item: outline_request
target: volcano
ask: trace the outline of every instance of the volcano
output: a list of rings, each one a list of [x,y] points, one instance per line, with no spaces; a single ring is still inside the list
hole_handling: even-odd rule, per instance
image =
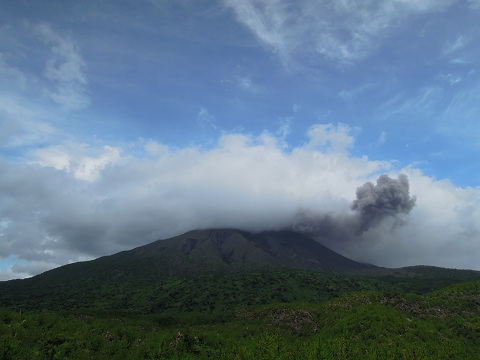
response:
[[[289,231],[274,231],[255,233],[232,229],[209,229],[192,231],[169,239],[161,240],[126,251],[89,261],[74,263],[57,268],[27,279],[0,282],[0,307],[28,310],[97,309],[106,310],[156,312],[168,309],[212,309],[235,306],[251,302],[266,303],[270,301],[303,300],[313,301],[339,295],[343,292],[373,290],[392,290],[391,283],[409,287],[413,290],[430,291],[450,283],[480,278],[480,272],[453,270],[429,267],[417,267],[397,269],[387,269],[357,262],[340,255],[301,233]]]

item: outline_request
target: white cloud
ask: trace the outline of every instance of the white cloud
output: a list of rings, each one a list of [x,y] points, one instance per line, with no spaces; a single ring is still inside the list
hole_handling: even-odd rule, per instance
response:
[[[65,123],[65,110],[72,110],[81,109],[89,105],[89,99],[87,92],[87,81],[85,73],[85,64],[74,41],[68,37],[56,31],[48,24],[42,24],[34,26],[25,21],[18,29],[6,31],[3,35],[8,38],[11,48],[0,55],[0,77],[4,80],[0,84],[0,145],[13,149],[19,149],[23,147],[31,148],[39,146],[44,146],[63,137],[71,137],[61,133],[59,123]],[[42,68],[43,72],[34,71]],[[39,56],[31,56],[32,52]]]
[[[453,40],[447,41],[443,48],[442,55],[448,60],[450,64],[463,65],[465,66],[470,65],[476,62],[476,56],[470,52],[477,47],[473,43],[475,39],[463,34],[458,36]]]
[[[248,76],[236,76],[235,81],[239,87],[243,90],[247,91],[254,94],[258,93],[261,91],[261,87],[253,82],[253,80]]]
[[[28,22],[24,22],[20,28],[10,29],[3,34],[11,44],[4,53],[0,54],[0,74],[5,82],[0,85],[0,90],[10,96],[14,94],[18,97],[33,98],[47,98],[65,109],[70,110],[82,109],[88,106],[90,100],[87,91],[86,65],[83,59],[79,48],[73,39],[46,23],[32,25]],[[43,67],[43,73],[37,73],[35,69]]]
[[[464,49],[468,44],[469,43],[469,39],[468,39],[463,35],[456,37],[456,39],[452,42],[447,42],[443,51],[444,56],[445,55],[450,55],[454,54],[460,50]]]
[[[101,166],[83,182],[76,170],[85,158],[104,159],[105,155],[118,153],[108,148],[93,150],[76,146],[51,148],[35,153],[37,163],[43,161],[40,165],[15,165],[5,162],[0,163],[0,212],[12,222],[3,231],[4,239],[1,256],[17,255],[20,259],[60,264],[75,260],[79,255],[91,256],[109,253],[180,233],[195,228],[227,226],[252,229],[277,228],[289,221],[299,207],[314,207],[326,211],[331,208],[348,208],[348,201],[358,181],[350,177],[339,179],[338,174],[354,171],[362,180],[386,167],[386,163],[369,161],[365,159],[350,159],[345,154],[323,153],[310,147],[295,148],[289,153],[284,152],[274,136],[265,133],[259,137],[236,134],[221,136],[217,146],[210,150],[186,148],[173,151],[157,143],[149,142],[148,158],[124,157],[121,162],[112,162],[107,166]],[[342,148],[334,143],[344,144],[345,128],[335,137],[335,127],[328,127],[327,140],[333,149]],[[96,156],[84,154],[96,152]],[[320,135],[315,133],[317,143]]]
[[[346,152],[353,144],[354,140],[350,133],[350,127],[344,124],[340,124],[337,126],[330,124],[319,124],[321,125],[316,125],[311,128],[308,133],[310,140],[309,145],[315,148],[318,147],[327,152],[336,152],[334,153]]]
[[[0,146],[2,146],[9,142],[10,140],[20,129],[19,125],[14,121],[10,119],[6,118],[7,119],[0,117]]]
[[[447,75],[443,77],[447,82],[452,86],[456,84],[458,84],[462,81],[462,77],[454,74],[447,74]]]
[[[276,135],[278,136],[279,140],[283,141],[283,146],[286,147],[288,146],[286,142],[285,141],[288,135],[291,134],[292,130],[292,124],[294,120],[294,117],[287,117],[283,118],[279,118],[279,125],[276,131]]]
[[[43,269],[88,257],[111,253],[182,233],[195,228],[230,227],[252,230],[278,229],[293,224],[299,211],[305,211],[320,217],[330,213],[341,218],[351,213],[350,206],[357,188],[367,181],[374,181],[379,174],[390,171],[393,164],[351,156],[348,151],[355,141],[347,125],[318,124],[308,131],[306,144],[286,150],[282,145],[283,140],[267,133],[257,137],[243,134],[222,135],[215,147],[208,150],[190,147],[174,150],[153,141],[138,143],[146,151],[145,156],[126,155],[119,161],[120,149],[109,147],[85,150],[50,149],[37,155],[44,159],[43,168],[36,165],[15,165],[4,161],[0,162],[0,212],[3,216],[1,257],[15,256],[24,263],[10,269],[21,275],[26,273],[35,274],[35,266],[40,264]],[[387,227],[388,223],[370,230],[357,240],[328,245],[354,258],[389,266],[425,263],[444,266],[479,268],[476,256],[480,250],[480,229],[477,220],[480,216],[480,189],[457,187],[447,181],[438,181],[424,175],[417,169],[402,170],[409,176],[412,194],[417,196],[417,204],[403,226]],[[77,171],[87,159],[96,165],[85,166],[85,172]]]
[[[385,144],[387,139],[387,135],[385,131],[382,131],[380,134],[379,138],[377,142],[377,143],[379,146]]]
[[[379,88],[377,83],[366,83],[356,88],[347,90],[348,89],[344,89],[339,92],[339,97],[348,103],[354,100],[358,97],[365,94],[365,92],[369,91],[375,88]]]
[[[472,9],[480,9],[480,0],[468,0],[468,3]]]
[[[8,64],[7,57],[3,54],[0,53],[0,74],[4,82],[4,86],[8,81],[8,88],[5,90],[13,91],[11,89],[24,90],[31,79],[23,73],[18,69]]]
[[[222,79],[221,82],[222,83],[232,84],[241,90],[253,94],[258,94],[265,90],[263,87],[255,82],[250,75],[240,74],[236,74],[228,78]],[[238,68],[235,72],[241,72]]]
[[[452,144],[460,145],[465,149],[478,149],[480,145],[478,138],[478,134],[480,130],[480,125],[478,121],[480,113],[477,105],[480,101],[480,83],[477,83],[470,87],[464,87],[453,95],[447,104],[441,118],[441,122],[437,128],[437,131],[449,139]]]
[[[145,142],[144,148],[146,152],[152,156],[157,156],[157,157],[165,153],[169,153],[169,149],[168,146],[159,143],[153,140],[149,140]]]
[[[431,115],[437,112],[439,107],[445,99],[445,90],[439,86],[432,85],[418,89],[413,95],[407,95],[404,93],[400,93],[383,104],[379,107],[380,112],[383,116],[383,118],[388,119],[399,114],[411,114],[413,113],[425,115]]]
[[[0,269],[0,281],[5,281],[15,279],[30,277],[32,275],[28,273],[16,272],[12,271],[12,269],[11,268],[5,269],[7,270]]]
[[[285,31],[285,25],[288,20],[289,16],[285,5],[280,0],[268,1],[246,1],[226,0],[225,3],[234,9],[240,21],[250,28],[259,39],[282,56],[287,55],[288,51],[289,41],[288,37],[290,33]],[[290,31],[296,30],[291,27]]]
[[[411,192],[417,196],[416,207],[412,210],[407,225],[396,228],[392,231],[381,231],[382,238],[377,238],[379,229],[366,235],[364,241],[354,244],[348,249],[347,253],[353,256],[357,256],[367,261],[372,261],[380,265],[395,266],[415,265],[423,263],[446,267],[480,269],[477,255],[480,248],[480,226],[477,219],[480,214],[478,203],[480,199],[480,188],[461,188],[457,187],[447,180],[435,180],[414,169],[404,169],[405,173],[409,176],[411,187]]]
[[[437,134],[460,149],[478,147],[478,117],[479,89],[474,66],[470,70],[465,64],[474,64],[476,34],[471,28],[461,36],[462,27],[454,27],[435,55],[456,65],[436,71],[435,83],[426,78],[414,79],[406,73],[405,83],[393,68],[391,75],[396,84],[375,81],[375,71],[388,71],[361,65],[362,74],[346,72],[335,82],[337,74],[292,85],[290,101],[302,104],[293,106],[294,117],[279,118],[274,134],[262,131],[258,136],[235,133],[223,135],[214,146],[173,148],[154,140],[140,140],[135,144],[105,144],[99,138],[85,140],[88,124],[104,123],[95,131],[101,139],[102,130],[110,129],[109,139],[121,136],[131,139],[132,133],[120,135],[123,126],[113,129],[116,124],[127,122],[137,102],[125,103],[125,119],[101,119],[110,105],[99,103],[102,113],[89,113],[87,123],[65,110],[83,110],[90,102],[86,57],[110,61],[111,51],[97,53],[90,38],[81,49],[70,20],[62,21],[62,25],[12,20],[0,30],[6,46],[0,57],[0,143],[3,151],[0,160],[0,257],[18,256],[20,263],[1,270],[9,274],[0,276],[28,275],[47,267],[128,248],[195,228],[213,226],[243,227],[250,229],[274,229],[289,223],[299,209],[318,215],[326,213],[349,214],[356,187],[384,172],[398,172],[393,163],[376,161],[351,155],[355,140],[354,131],[346,125],[318,124],[309,129],[302,145],[289,145],[286,138],[298,140],[298,128],[312,112],[341,114],[343,110],[325,100],[335,93],[349,106],[362,105],[353,112],[356,124],[367,118],[369,109],[390,122],[400,117],[407,122],[432,119],[429,136]],[[265,47],[279,56],[285,64],[311,64],[326,59],[341,67],[371,56],[396,31],[406,29],[414,16],[429,37],[440,17],[423,24],[418,15],[445,10],[454,1],[446,0],[334,0],[223,0],[226,4]],[[479,253],[480,231],[473,219],[478,218],[478,189],[462,189],[446,181],[437,181],[413,169],[403,169],[409,175],[412,191],[419,199],[406,224],[391,231],[382,226],[371,230],[358,242],[338,245],[340,250],[352,256],[385,265],[422,263],[479,268],[473,254]],[[283,101],[282,83],[294,77],[279,75],[275,91],[267,91],[269,74],[254,73],[252,69],[267,69],[256,66],[234,69],[225,82],[239,90],[245,99],[252,98],[266,111]],[[112,73],[106,74],[99,68],[89,69],[102,76],[95,80],[108,85],[118,99],[125,95],[122,88],[117,92],[111,82],[125,83],[125,68],[138,66],[127,55]],[[161,50],[153,37],[154,49],[149,47],[149,37],[142,37],[141,45],[147,55],[134,59],[148,65],[185,57],[186,74],[190,72],[186,53],[179,52],[163,60],[150,54]],[[208,130],[226,127],[220,116],[226,108],[218,108],[214,114],[203,105],[192,121]],[[164,80],[161,68],[155,79],[139,77],[133,86],[150,90]],[[134,131],[142,132],[147,114],[164,110],[154,106],[150,109],[140,109]],[[132,41],[158,28],[148,23],[132,32]],[[378,146],[394,135],[384,126],[385,132],[378,134]],[[234,28],[221,36],[221,41],[238,39]],[[195,94],[178,89],[182,104]],[[397,54],[406,49],[398,42],[388,47]],[[253,119],[237,120],[238,128],[255,123]],[[115,48],[106,37],[100,41],[111,50]],[[391,98],[379,108],[371,102]],[[432,40],[433,47],[444,33],[438,32]],[[253,63],[232,59],[248,67]],[[478,1],[469,0],[467,4],[473,7]],[[408,87],[393,94],[402,84]],[[296,132],[290,136],[294,119]],[[423,57],[435,65],[435,58]],[[133,27],[128,22],[118,26]]]
[[[45,167],[51,167],[58,170],[63,170],[67,172],[71,172],[75,178],[91,182],[96,181],[104,168],[121,160],[120,152],[122,151],[118,148],[109,146],[104,146],[101,150],[97,149],[92,149],[85,144],[73,143],[67,143],[62,145],[47,147],[34,151],[35,160],[32,163]]]
[[[359,60],[369,55],[398,24],[408,16],[445,9],[453,1],[427,1],[393,0],[386,1],[374,0],[365,1],[351,0],[345,0],[332,2],[323,0],[303,0],[295,2],[284,0],[224,0],[225,4],[233,9],[239,21],[247,26],[261,42],[280,56],[284,62],[288,63],[299,54],[324,57],[342,64],[348,64]]]
[[[14,264],[11,268],[10,270],[12,274],[36,274],[44,272],[51,269],[56,266],[56,264],[42,261],[30,261],[32,262],[18,263]]]
[[[215,129],[216,130],[217,128],[215,124],[215,117],[209,113],[209,111],[205,108],[203,107],[202,106],[197,115],[197,121],[200,126],[204,128],[206,127]]]
[[[77,45],[69,38],[54,31],[48,24],[43,23],[38,25],[34,29],[38,35],[50,48],[51,53],[46,65],[44,75],[53,85],[52,89],[48,90],[48,94],[54,102],[62,106],[67,109],[80,109],[89,105],[89,98],[86,92],[87,80],[85,73],[85,65]]]
[[[14,147],[31,146],[39,143],[43,143],[47,142],[57,135],[58,131],[52,124],[56,119],[56,115],[42,107],[29,101],[21,96],[18,96],[2,93],[0,99],[0,129],[5,130],[0,133],[0,142],[3,146]]]

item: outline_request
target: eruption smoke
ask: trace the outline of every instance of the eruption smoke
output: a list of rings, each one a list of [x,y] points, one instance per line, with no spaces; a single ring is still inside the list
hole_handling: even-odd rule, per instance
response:
[[[393,179],[386,175],[381,175],[377,180],[375,185],[369,181],[357,189],[356,194],[357,199],[351,204],[351,209],[355,211],[358,218],[358,231],[362,233],[366,231],[371,227],[379,224],[388,216],[397,218],[402,214],[408,214],[415,204],[416,198],[409,195],[409,184],[407,176],[403,174],[399,174],[397,179]]]
[[[410,210],[415,206],[416,198],[409,195],[409,182],[407,176],[403,174],[399,174],[396,180],[386,175],[380,175],[375,184],[368,182],[356,189],[356,200],[352,201],[351,208],[354,214],[339,215],[325,214],[320,216],[301,211],[297,213],[296,219],[293,229],[307,234],[328,245],[337,245],[358,239],[369,229],[380,226],[387,219],[394,220],[394,225],[401,225],[404,221],[404,216],[409,214]]]

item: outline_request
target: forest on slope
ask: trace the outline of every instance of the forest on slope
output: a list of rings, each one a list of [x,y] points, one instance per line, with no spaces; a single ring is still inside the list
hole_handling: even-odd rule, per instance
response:
[[[354,292],[327,301],[280,303],[261,305],[239,306],[234,309],[210,313],[196,312],[168,312],[145,315],[95,311],[22,312],[13,310],[0,310],[0,356],[5,359],[132,359],[380,359],[476,359],[480,350],[480,282],[467,282],[422,295],[380,291]]]

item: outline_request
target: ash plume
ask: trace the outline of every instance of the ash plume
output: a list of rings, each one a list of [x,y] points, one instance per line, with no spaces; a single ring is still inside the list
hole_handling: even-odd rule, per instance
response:
[[[321,215],[310,213],[304,210],[297,212],[293,227],[294,230],[302,232],[316,238],[323,243],[331,245],[353,241],[360,238],[369,229],[381,226],[388,219],[393,220],[394,226],[403,224],[407,215],[415,205],[416,197],[410,195],[408,176],[399,173],[397,179],[391,178],[387,175],[382,175],[377,179],[376,183],[368,182],[357,188],[356,193],[356,198],[352,203],[350,208],[354,213],[346,214],[325,214]]]
[[[416,198],[409,195],[409,182],[407,176],[403,174],[399,174],[397,179],[393,179],[386,175],[381,175],[377,180],[375,185],[369,181],[357,189],[356,194],[356,200],[353,201],[351,208],[355,212],[358,219],[358,227],[357,232],[363,233],[373,226],[375,226],[382,222],[386,217],[392,217],[396,218],[402,214],[408,214],[415,204]]]

